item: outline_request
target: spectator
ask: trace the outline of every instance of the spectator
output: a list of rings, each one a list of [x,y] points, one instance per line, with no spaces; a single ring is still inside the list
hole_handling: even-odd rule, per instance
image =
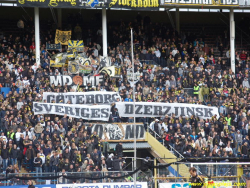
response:
[[[39,121],[35,127],[35,133],[37,138],[40,138],[41,133],[42,133],[44,128],[43,127]]]
[[[32,172],[34,171],[34,162],[33,162],[36,155],[35,151],[32,146],[32,145],[31,143],[28,147],[27,151],[26,152],[26,157],[29,164],[29,171]]]
[[[122,142],[120,142],[116,145],[115,149],[115,153],[117,157],[122,157],[123,155],[123,149]]]
[[[37,153],[37,155],[34,159],[34,164],[36,172],[36,176],[38,176],[42,174],[42,159],[40,157],[40,153]]]
[[[58,153],[56,152],[55,151],[53,155],[50,159],[50,163],[49,163],[51,167],[51,171],[55,173],[57,173],[59,162]]]

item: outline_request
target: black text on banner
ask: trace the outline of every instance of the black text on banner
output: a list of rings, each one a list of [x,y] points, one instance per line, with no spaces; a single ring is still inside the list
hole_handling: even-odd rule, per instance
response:
[[[82,86],[87,86],[89,82],[91,86],[97,86],[103,82],[103,77],[102,75],[98,76],[74,76],[65,75],[61,76],[50,76],[50,85],[54,85],[57,86],[60,84],[62,86],[66,84],[69,86],[77,85]]]
[[[108,121],[109,120],[110,112],[110,105],[92,105],[94,106],[71,104],[61,104],[49,103],[45,103],[33,102],[33,107],[34,115],[41,114],[46,114],[65,115],[65,114],[68,116],[90,120],[104,121]]]
[[[119,101],[121,101],[121,98],[118,92],[111,92],[99,91],[96,91],[92,92],[72,92],[62,93],[48,92],[44,92],[43,95],[43,101],[48,103],[52,103],[53,100],[56,103],[64,103],[64,104],[68,103],[69,100],[70,102],[70,104],[110,104]]]
[[[176,117],[183,116],[181,117],[188,115],[189,117],[192,115],[204,119],[208,119],[213,118],[211,117],[215,115],[219,116],[217,107],[213,107],[202,105],[189,104],[181,103],[164,103],[150,102],[152,103],[144,102],[136,102],[135,105],[135,117],[160,117],[165,115],[169,115],[170,116],[174,113]],[[133,103],[129,102],[119,102],[115,105],[119,112],[119,115],[123,117],[129,117],[133,116]]]
[[[117,123],[113,123],[111,124],[92,124],[92,133],[96,132],[99,137],[103,139],[107,138],[109,140],[133,140],[134,138],[134,131],[137,131],[135,132],[136,136],[136,139],[139,140],[145,139],[145,129],[143,124],[135,124],[135,127],[133,124]]]

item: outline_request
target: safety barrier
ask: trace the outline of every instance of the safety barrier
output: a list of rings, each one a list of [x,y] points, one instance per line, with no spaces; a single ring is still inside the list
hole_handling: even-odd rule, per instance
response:
[[[35,185],[36,188],[82,188],[91,188],[95,187],[102,188],[120,188],[124,187],[129,188],[134,188],[134,183],[132,182],[111,182],[107,183],[94,183],[96,184],[90,183],[79,183],[63,184],[59,184],[51,185],[53,184],[45,185]],[[136,188],[148,188],[148,183],[146,182],[136,182]],[[10,187],[15,188],[27,188],[27,185],[13,185]],[[9,186],[1,186],[1,188],[9,188]]]
[[[11,173],[6,175],[1,173],[0,178],[0,187],[14,185],[27,185],[28,180],[32,180],[35,185],[46,185],[69,184],[76,183],[80,184],[82,183],[89,184],[93,183],[98,184],[104,183],[123,182],[134,182],[133,176],[131,171],[97,171],[99,172],[92,171],[87,172],[69,172],[61,173],[63,172],[55,173]],[[152,179],[153,175],[152,172],[149,177],[147,172],[137,171],[137,182],[148,182],[149,186],[154,185],[154,180]],[[5,181],[4,178],[8,178]],[[144,186],[140,187],[141,188]],[[106,188],[108,187],[103,187]]]

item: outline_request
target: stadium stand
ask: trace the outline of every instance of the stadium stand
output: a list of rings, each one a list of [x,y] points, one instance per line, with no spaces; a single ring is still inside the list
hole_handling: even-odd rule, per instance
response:
[[[108,74],[104,74],[105,82],[101,87],[82,87],[79,91],[118,91],[123,101],[178,103],[200,104],[208,106],[215,106],[219,108],[219,117],[214,116],[210,119],[201,119],[195,116],[180,117],[176,118],[174,114],[163,116],[159,118],[136,118],[136,123],[143,123],[147,132],[147,141],[152,147],[152,156],[164,158],[166,153],[170,158],[199,157],[221,157],[249,159],[250,133],[248,129],[250,121],[249,93],[250,85],[249,71],[250,63],[249,49],[245,46],[241,47],[236,42],[236,70],[234,74],[229,67],[230,63],[228,46],[230,42],[223,36],[227,35],[225,27],[208,25],[201,30],[202,26],[183,25],[180,34],[163,24],[150,22],[150,17],[141,18],[137,17],[136,21],[128,23],[123,22],[110,24],[108,55],[112,58],[112,65],[121,66],[121,74],[119,78],[111,79]],[[0,117],[0,154],[0,165],[4,173],[20,173],[22,169],[39,174],[43,172],[50,173],[58,173],[93,172],[126,171],[122,145],[117,143],[114,153],[110,151],[108,142],[89,130],[90,124],[95,122],[65,116],[51,115],[34,115],[32,111],[33,107],[32,102],[42,102],[43,92],[48,91],[55,92],[76,91],[68,86],[62,86],[50,87],[49,76],[68,74],[61,68],[49,67],[53,52],[48,52],[43,48],[47,42],[54,44],[55,30],[47,23],[41,23],[41,31],[48,31],[41,34],[41,65],[37,66],[35,62],[34,39],[34,22],[26,22],[25,30],[16,30],[16,22],[0,22],[4,28],[0,37],[0,83],[2,90],[0,97],[1,106]],[[98,47],[102,42],[99,28],[92,28],[81,35],[73,34],[73,39],[84,39],[85,43],[84,52],[87,57],[97,58],[94,54],[102,54]],[[134,30],[135,69],[140,71],[140,79],[136,84],[136,98],[132,99],[132,88],[127,78],[127,73],[126,69],[131,67],[131,52],[128,33],[132,26]],[[118,123],[131,122],[131,118],[122,118],[114,105],[108,123]],[[187,176],[188,171],[186,165],[181,165],[179,171],[180,175]],[[68,21],[72,23],[71,30],[78,24],[70,16]],[[163,159],[162,163],[171,163],[173,159]],[[95,75],[99,73],[94,69],[90,74]],[[172,168],[177,171],[177,166],[173,163]],[[249,178],[248,172],[244,177]],[[116,172],[112,172],[115,177]]]

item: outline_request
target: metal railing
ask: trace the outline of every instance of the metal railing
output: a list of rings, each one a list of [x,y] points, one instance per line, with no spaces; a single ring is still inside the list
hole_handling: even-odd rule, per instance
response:
[[[48,172],[36,173],[10,173],[6,175],[2,174],[0,176],[1,179],[6,178],[13,178],[11,179],[3,180],[0,182],[0,186],[7,185],[25,185],[29,179],[33,180],[36,185],[55,184],[62,184],[73,183],[74,180],[78,183],[97,183],[118,182],[133,182],[133,175],[130,176],[131,171],[102,171],[94,172],[96,171],[82,172],[71,172],[67,171],[69,172],[58,172],[56,173],[52,172],[46,173]]]
[[[161,136],[148,126],[148,130],[151,135],[156,139],[165,147],[166,147],[165,142],[165,141]],[[175,149],[173,146],[169,145],[168,145],[170,149],[170,152],[174,154],[177,158],[183,158],[185,157],[176,150]],[[178,156],[175,155],[177,154]]]

